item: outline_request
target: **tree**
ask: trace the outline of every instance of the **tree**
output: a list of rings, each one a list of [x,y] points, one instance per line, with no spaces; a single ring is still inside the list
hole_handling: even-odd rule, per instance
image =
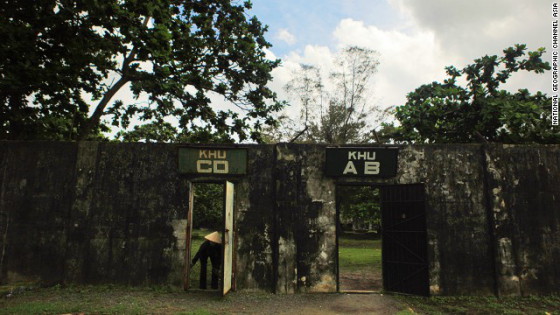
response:
[[[485,56],[476,60],[471,64],[460,70],[452,66],[446,68],[449,78],[442,83],[436,82],[421,86],[407,96],[407,104],[397,107],[395,115],[401,126],[386,126],[384,130],[390,132],[395,140],[419,142],[461,143],[470,142],[535,143],[560,143],[560,132],[552,126],[550,112],[551,98],[540,92],[533,94],[523,88],[514,93],[499,89],[500,84],[505,83],[512,74],[521,70],[540,73],[550,69],[550,65],[541,58],[546,49],[542,48],[526,53],[526,45],[516,45],[503,51],[504,57]],[[458,85],[459,77],[464,77],[467,83],[465,87]]]
[[[118,132],[116,138],[125,142],[148,142],[201,143],[205,144],[212,143],[224,144],[229,143],[234,143],[235,139],[225,133],[219,134],[212,130],[211,126],[207,126],[203,127],[193,126],[189,129],[179,130],[170,123],[163,121],[157,121],[144,124],[139,126],[135,126],[131,131],[122,131]]]
[[[223,185],[207,183],[198,183],[195,185],[194,198],[194,203],[195,205],[193,213],[193,218],[194,228],[205,228],[218,231],[222,230],[224,225],[223,212],[224,189]]]
[[[369,102],[371,77],[376,73],[378,64],[377,53],[373,50],[357,47],[350,47],[343,50],[335,58],[335,66],[326,79],[322,77],[322,71],[317,67],[304,64],[284,88],[291,95],[291,99],[300,106],[301,110],[299,118],[300,125],[284,117],[284,128],[290,136],[292,141],[315,142],[323,142],[335,144],[365,142],[369,119],[375,114],[376,109]]]
[[[379,232],[381,225],[381,215],[379,189],[368,186],[337,186],[337,202],[339,206],[340,216],[341,223],[346,224],[351,223],[354,228],[365,229],[371,228]]]
[[[265,28],[256,17],[247,18],[246,10],[251,8],[251,2],[196,0],[109,0],[105,1],[87,0],[30,1],[16,0],[0,7],[0,37],[4,38],[0,50],[0,139],[91,139],[105,128],[103,119],[109,119],[113,126],[127,128],[132,119],[149,122],[162,122],[167,117],[175,117],[180,129],[211,126],[212,131],[220,134],[237,135],[241,141],[249,137],[258,140],[262,125],[274,124],[270,114],[280,108],[273,93],[265,86],[271,77],[270,72],[280,62],[268,60],[264,52],[270,45],[264,38]],[[117,92],[129,86],[135,99],[147,97],[149,103],[141,105],[114,99]],[[210,97],[220,96],[240,109],[218,109],[212,106]],[[90,109],[88,99],[94,100],[95,105]]]

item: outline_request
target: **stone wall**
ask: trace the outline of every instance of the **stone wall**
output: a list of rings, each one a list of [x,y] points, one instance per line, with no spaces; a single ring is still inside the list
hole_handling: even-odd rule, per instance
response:
[[[14,280],[18,280],[22,277],[37,279],[50,283],[58,282],[65,273],[65,264],[68,222],[74,191],[77,146],[70,143],[47,143],[39,142],[32,145],[21,143],[1,143],[0,148],[0,238],[2,236],[0,264],[3,281],[8,275]]]
[[[248,172],[246,176],[231,180],[235,183],[235,218],[234,223],[236,248],[235,253],[236,260],[234,268],[236,287],[240,289],[256,289],[270,291],[274,291],[274,273],[273,254],[275,229],[274,224],[274,186],[273,182],[274,160],[274,153],[273,146],[253,146],[248,152]]]
[[[560,146],[491,146],[486,149],[486,161],[488,172],[488,189],[490,197],[496,252],[495,260],[499,295],[525,295],[560,291]]]
[[[5,143],[0,143],[0,151],[2,155],[2,211],[8,218],[6,253],[2,265],[4,278],[37,277],[49,282],[59,282],[63,281],[89,283],[110,282],[134,284],[170,282],[179,284],[183,256],[173,229],[177,222],[185,218],[186,199],[181,197],[185,194],[186,181],[178,176],[176,169],[176,150],[173,146],[159,145],[100,143],[89,142],[77,143]]]
[[[186,223],[190,183],[229,180],[236,184],[235,211],[235,283],[237,289],[254,289],[284,293],[336,291],[337,258],[336,237],[336,186],[346,184],[381,185],[424,183],[426,194],[430,291],[434,295],[477,294],[520,295],[560,291],[560,180],[560,146],[444,145],[400,146],[397,177],[385,179],[337,179],[324,176],[326,146],[290,144],[236,146],[248,149],[248,174],[235,177],[206,177],[180,175],[177,170],[177,146],[170,144],[0,142],[0,273],[2,282],[33,278],[48,283],[71,282],[83,283],[168,284],[180,286],[183,280]]]
[[[280,144],[276,148],[276,209],[278,241],[278,265],[277,292],[287,293],[300,292],[336,292],[336,220],[335,187],[333,179],[326,178],[323,173],[325,156],[324,147],[313,145]]]
[[[480,145],[433,145],[400,147],[397,176],[389,179],[333,179],[324,176],[325,146],[309,145],[278,145],[277,163],[277,196],[284,196],[285,200],[277,199],[279,230],[279,275],[277,286],[278,292],[336,292],[336,238],[335,223],[336,217],[335,192],[337,184],[351,184],[376,185],[425,183],[427,201],[428,248],[430,277],[430,290],[432,294],[490,294],[494,291],[493,264],[483,185],[484,180],[483,157]]]

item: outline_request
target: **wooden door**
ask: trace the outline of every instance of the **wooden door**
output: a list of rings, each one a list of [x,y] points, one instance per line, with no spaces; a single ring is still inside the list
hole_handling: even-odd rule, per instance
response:
[[[224,216],[225,220],[223,247],[223,295],[226,295],[230,291],[232,286],[233,254],[233,220],[234,198],[234,184],[230,182],[226,182],[225,185]]]
[[[186,233],[185,238],[186,246],[184,264],[185,265],[184,272],[184,291],[188,290],[190,286],[190,282],[191,252],[191,240],[193,221],[193,214],[194,192],[194,186],[190,181],[188,184],[188,201],[187,220]]]

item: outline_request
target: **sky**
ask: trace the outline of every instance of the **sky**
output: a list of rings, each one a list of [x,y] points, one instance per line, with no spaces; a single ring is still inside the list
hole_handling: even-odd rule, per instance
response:
[[[384,108],[405,103],[407,94],[421,85],[445,79],[445,66],[453,65],[460,69],[485,55],[501,55],[503,49],[519,43],[526,44],[530,51],[544,46],[547,50],[545,60],[550,61],[552,22],[551,9],[552,1],[547,0],[332,0],[252,0],[253,7],[249,14],[254,15],[264,24],[269,25],[266,37],[273,45],[269,52],[272,58],[282,59],[281,66],[274,70],[270,86],[282,98],[286,97],[283,87],[290,79],[294,70],[302,63],[328,68],[333,56],[344,47],[359,46],[376,50],[379,54],[380,65],[371,83],[373,106]],[[519,73],[513,76],[504,87],[514,92],[521,87],[533,92],[540,91],[551,94],[551,72],[542,75]]]

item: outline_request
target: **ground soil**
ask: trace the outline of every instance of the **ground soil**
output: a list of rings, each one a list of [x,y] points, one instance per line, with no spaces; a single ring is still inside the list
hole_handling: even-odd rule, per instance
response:
[[[349,294],[343,293],[321,294],[270,295],[264,297],[247,296],[247,293],[234,293],[228,298],[235,302],[223,309],[215,310],[219,313],[238,314],[307,314],[313,315],[334,314],[394,314],[407,309],[406,305],[390,296],[382,294]]]
[[[326,296],[319,301],[312,303],[307,302],[279,314],[293,314],[296,312],[300,314],[386,314],[394,314],[406,308],[400,303],[387,296],[380,294],[334,294]]]
[[[35,289],[7,295],[0,297],[0,314],[132,314],[290,314],[394,314],[407,308],[406,304],[391,296],[380,294],[356,294],[334,293],[299,294],[273,294],[261,292],[233,292],[223,298],[217,291],[200,290],[185,292],[175,290],[167,292],[121,287],[102,288],[90,286],[61,289]]]
[[[339,276],[340,291],[356,290],[371,291],[382,291],[382,277],[381,272],[376,270],[375,272],[370,272],[366,273],[361,271],[347,272],[341,272]]]
[[[498,298],[485,296],[443,297],[427,298],[401,295],[373,294],[322,293],[312,294],[272,294],[259,291],[255,292],[244,291],[231,293],[223,298],[217,291],[202,290],[185,292],[178,288],[155,287],[151,288],[117,286],[111,285],[56,287],[46,288],[19,285],[17,286],[0,286],[0,314],[171,314],[194,315],[225,314],[295,314],[299,315],[338,314],[481,314],[560,314],[560,295],[520,297],[506,297]]]

